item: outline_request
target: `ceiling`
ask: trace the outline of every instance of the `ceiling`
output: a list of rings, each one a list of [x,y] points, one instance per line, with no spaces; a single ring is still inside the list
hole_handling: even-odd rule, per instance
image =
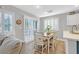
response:
[[[54,15],[62,13],[69,12],[74,10],[79,9],[79,6],[75,5],[76,6],[72,5],[15,5],[14,7],[18,8],[26,12],[31,13],[31,14],[36,16],[39,17],[44,17],[52,15]]]

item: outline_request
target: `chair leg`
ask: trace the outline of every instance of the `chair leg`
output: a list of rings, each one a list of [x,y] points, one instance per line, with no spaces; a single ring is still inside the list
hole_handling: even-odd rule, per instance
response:
[[[42,55],[43,53],[43,44],[42,46]]]

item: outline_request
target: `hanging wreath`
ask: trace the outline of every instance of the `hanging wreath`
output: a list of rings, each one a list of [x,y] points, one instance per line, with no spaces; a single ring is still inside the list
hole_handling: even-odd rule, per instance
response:
[[[16,24],[20,25],[22,22],[22,20],[18,19],[17,21],[16,19]]]

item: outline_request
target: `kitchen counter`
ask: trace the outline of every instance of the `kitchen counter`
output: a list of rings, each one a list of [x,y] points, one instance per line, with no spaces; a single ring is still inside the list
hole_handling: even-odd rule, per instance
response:
[[[73,40],[79,41],[79,34],[75,34],[70,32],[71,31],[63,31],[63,38],[67,38]]]

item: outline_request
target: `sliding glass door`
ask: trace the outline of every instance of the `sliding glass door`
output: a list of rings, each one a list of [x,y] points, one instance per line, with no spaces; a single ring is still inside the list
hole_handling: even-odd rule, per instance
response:
[[[24,33],[25,41],[28,42],[32,41],[34,38],[34,31],[38,30],[37,29],[37,21],[35,20],[29,19],[25,19],[24,23],[25,21],[24,26]]]

